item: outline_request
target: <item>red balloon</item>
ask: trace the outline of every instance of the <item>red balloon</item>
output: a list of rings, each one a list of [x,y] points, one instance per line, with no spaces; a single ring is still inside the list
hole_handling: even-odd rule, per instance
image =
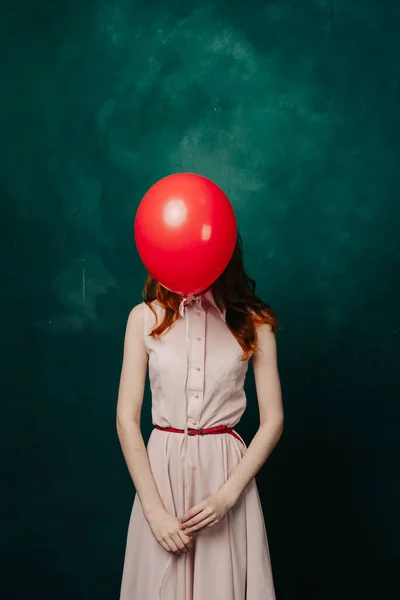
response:
[[[134,231],[138,252],[146,268],[159,283],[168,289],[183,296],[200,293],[209,287],[222,273],[230,261],[235,247],[237,231],[234,210],[227,196],[215,183],[200,175],[187,173],[180,173],[165,177],[152,186],[143,198],[138,208],[135,220]]]

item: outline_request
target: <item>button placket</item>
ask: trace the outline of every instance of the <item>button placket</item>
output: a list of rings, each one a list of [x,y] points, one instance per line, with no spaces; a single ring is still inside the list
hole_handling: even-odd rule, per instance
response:
[[[205,344],[205,324],[206,316],[205,312],[200,306],[200,302],[196,302],[194,309],[194,315],[191,321],[191,356],[189,380],[189,414],[195,428],[200,418],[203,403],[204,385]]]

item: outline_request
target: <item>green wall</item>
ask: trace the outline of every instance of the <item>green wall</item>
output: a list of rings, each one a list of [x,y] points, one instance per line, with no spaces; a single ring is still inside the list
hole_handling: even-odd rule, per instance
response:
[[[400,3],[378,0],[274,0],[155,1],[101,0],[17,0],[3,4],[0,22],[4,81],[0,101],[1,144],[2,378],[1,437],[6,468],[2,488],[5,588],[7,599],[109,600],[118,598],[126,532],[134,491],[125,467],[115,431],[115,411],[125,322],[131,307],[140,301],[144,273],[133,243],[133,218],[142,195],[160,177],[179,171],[196,171],[216,181],[231,197],[245,244],[247,268],[258,283],[258,290],[280,316],[279,355],[286,414],[285,436],[257,478],[268,527],[278,600],[392,599],[400,559],[397,516],[400,494],[397,448],[399,437],[399,157]],[[238,429],[248,443],[257,426],[257,405],[251,374],[248,383],[248,409]],[[147,440],[151,427],[149,392],[144,403],[143,432]]]

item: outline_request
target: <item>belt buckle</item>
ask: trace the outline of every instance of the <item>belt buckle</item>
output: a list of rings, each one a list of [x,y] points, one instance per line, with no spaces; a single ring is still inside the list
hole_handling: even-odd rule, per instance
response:
[[[192,428],[188,429],[188,435],[204,435],[204,431],[203,428],[196,430]]]

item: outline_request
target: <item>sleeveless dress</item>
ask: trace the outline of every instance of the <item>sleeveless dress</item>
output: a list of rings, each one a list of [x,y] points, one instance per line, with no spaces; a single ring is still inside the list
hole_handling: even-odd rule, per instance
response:
[[[143,513],[139,497],[135,495],[128,530],[121,587],[120,600],[275,600],[275,596],[266,529],[256,482],[253,478],[224,518],[217,524],[194,533],[192,550],[177,556],[166,551],[156,540]],[[145,303],[145,342],[149,358],[149,376],[152,395],[152,423],[165,427],[201,429],[221,425],[236,426],[246,407],[244,384],[249,361],[241,361],[242,349],[225,323],[225,311],[219,311],[210,289],[187,306],[188,329],[184,318],[179,317],[171,329],[158,340],[148,335],[157,322],[151,310]],[[216,492],[227,479],[246,451],[245,443],[228,433],[190,436],[153,429],[146,446],[153,475],[166,510],[179,517],[189,508]],[[164,309],[155,300],[152,304],[160,323]],[[185,508],[185,472],[188,477],[188,495]],[[188,459],[188,472],[184,467]]]

